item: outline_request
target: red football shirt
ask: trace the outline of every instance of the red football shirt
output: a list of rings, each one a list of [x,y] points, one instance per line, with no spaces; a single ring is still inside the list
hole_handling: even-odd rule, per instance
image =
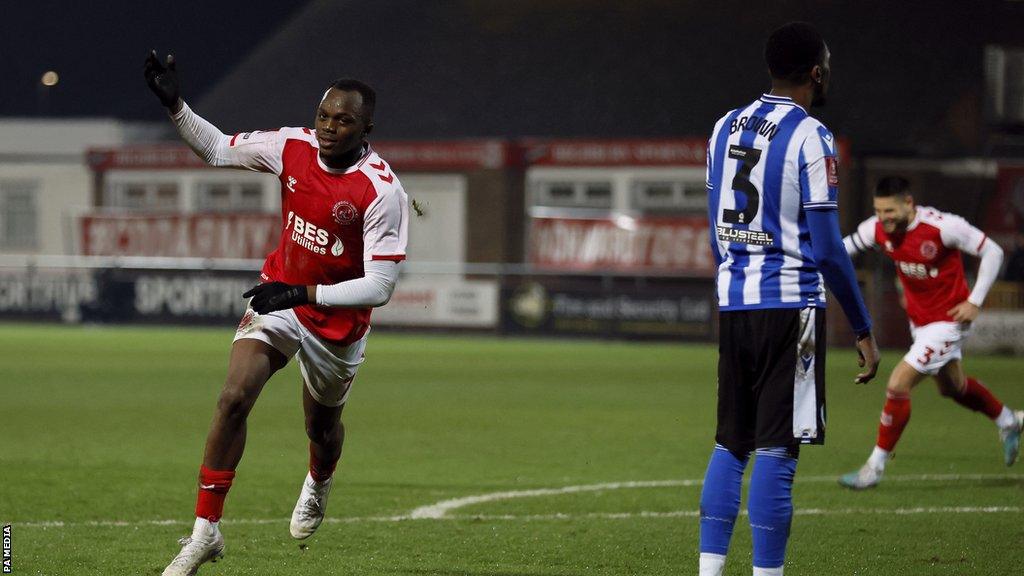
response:
[[[908,316],[916,327],[936,322],[954,322],[946,312],[967,299],[969,292],[964,272],[961,251],[976,257],[986,240],[986,235],[959,216],[941,212],[933,208],[918,206],[915,217],[904,233],[890,235],[886,233],[877,217],[872,217],[861,223],[853,236],[855,245],[862,249],[877,248],[893,260],[906,298]]]
[[[229,155],[233,165],[276,174],[281,182],[282,233],[278,246],[267,258],[261,272],[262,280],[301,285],[334,284],[364,276],[363,262],[370,260],[404,260],[408,233],[408,199],[398,179],[388,164],[369,147],[359,162],[343,172],[329,168],[320,160],[315,133],[307,128],[283,128],[279,130],[237,134],[231,139]],[[316,306],[311,304],[293,308],[298,320],[316,335],[335,344],[346,345],[361,339],[370,325],[371,309]]]

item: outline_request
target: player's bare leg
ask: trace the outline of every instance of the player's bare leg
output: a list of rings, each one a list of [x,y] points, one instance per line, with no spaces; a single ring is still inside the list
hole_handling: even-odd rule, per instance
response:
[[[195,522],[192,535],[181,539],[182,549],[163,572],[163,576],[190,576],[196,573],[200,565],[208,561],[214,561],[223,555],[224,539],[218,528],[225,498],[244,450],[246,434],[246,419],[268,379],[287,362],[287,358],[271,346],[255,339],[240,339],[232,346],[227,377],[219,397],[214,417],[207,438],[205,452],[200,472]]]
[[[273,374],[287,363],[287,358],[273,347],[259,340],[243,338],[234,343],[229,362],[228,375],[219,396],[216,411],[207,437],[203,463],[206,468],[217,470],[234,470],[240,462],[246,441],[247,418],[265,384]]]
[[[327,501],[333,481],[333,474],[341,455],[344,438],[344,427],[341,417],[344,405],[333,407],[320,404],[310,393],[308,387],[303,386],[303,401],[306,431],[309,439],[310,467],[291,518],[290,533],[295,539],[305,539],[312,535],[323,521],[326,509]]]
[[[959,404],[971,410],[984,414],[995,423],[998,428],[1004,456],[1004,462],[1008,467],[1017,461],[1019,455],[1021,431],[1024,426],[1024,411],[1014,411],[1000,402],[980,381],[965,375],[960,360],[953,360],[942,367],[935,377],[941,394],[952,399]]]
[[[886,401],[881,414],[876,445],[866,463],[859,470],[840,476],[839,483],[844,486],[856,490],[874,487],[881,481],[887,461],[910,419],[910,396],[912,389],[924,379],[925,375],[919,372],[905,361],[901,361],[896,366],[890,376],[886,391]]]

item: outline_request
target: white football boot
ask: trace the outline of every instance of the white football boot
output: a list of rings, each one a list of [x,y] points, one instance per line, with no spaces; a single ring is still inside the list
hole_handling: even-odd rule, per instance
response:
[[[1018,410],[1013,413],[1014,419],[1014,425],[1010,427],[1000,429],[1000,437],[1004,450],[1004,462],[1007,466],[1011,466],[1017,461],[1020,451],[1020,443],[1022,432],[1024,432],[1024,410]]]
[[[838,481],[840,485],[855,490],[861,490],[877,486],[883,475],[883,469],[872,466],[870,463],[865,463],[858,471],[852,472],[841,476]]]
[[[312,535],[317,529],[324,519],[328,497],[333,481],[333,477],[323,482],[315,482],[308,472],[292,515],[290,525],[290,533],[294,539],[305,539]]]
[[[192,576],[196,574],[200,566],[207,561],[214,562],[223,557],[223,553],[225,546],[224,539],[218,527],[203,519],[197,518],[192,535],[178,540],[182,547],[179,553],[163,571],[162,576]]]

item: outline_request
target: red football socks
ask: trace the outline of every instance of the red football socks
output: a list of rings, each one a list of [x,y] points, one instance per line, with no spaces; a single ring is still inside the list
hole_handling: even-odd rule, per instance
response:
[[[214,522],[218,522],[222,514],[224,503],[227,493],[231,486],[235,474],[235,470],[212,470],[201,465],[199,477],[199,488],[196,507],[196,516]]]
[[[314,445],[310,442],[309,449],[309,469],[312,479],[317,482],[323,482],[331,478],[336,468],[338,461],[338,457],[329,461],[320,461],[315,452]]]
[[[954,401],[963,406],[973,411],[982,412],[991,419],[997,418],[1003,410],[1003,404],[981,383],[973,377],[967,377],[963,391],[958,395],[953,396]]]
[[[877,446],[890,453],[897,443],[910,418],[911,406],[909,395],[887,393],[887,399],[882,412],[878,433]]]

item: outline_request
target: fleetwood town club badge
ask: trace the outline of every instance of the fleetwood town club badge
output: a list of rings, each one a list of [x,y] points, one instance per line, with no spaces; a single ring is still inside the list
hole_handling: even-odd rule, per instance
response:
[[[336,222],[341,225],[349,225],[354,223],[358,217],[358,211],[354,205],[351,202],[342,200],[335,204],[332,209],[332,214]]]
[[[930,240],[926,240],[920,244],[920,250],[921,256],[929,260],[933,259],[937,256],[938,250],[936,243]]]

